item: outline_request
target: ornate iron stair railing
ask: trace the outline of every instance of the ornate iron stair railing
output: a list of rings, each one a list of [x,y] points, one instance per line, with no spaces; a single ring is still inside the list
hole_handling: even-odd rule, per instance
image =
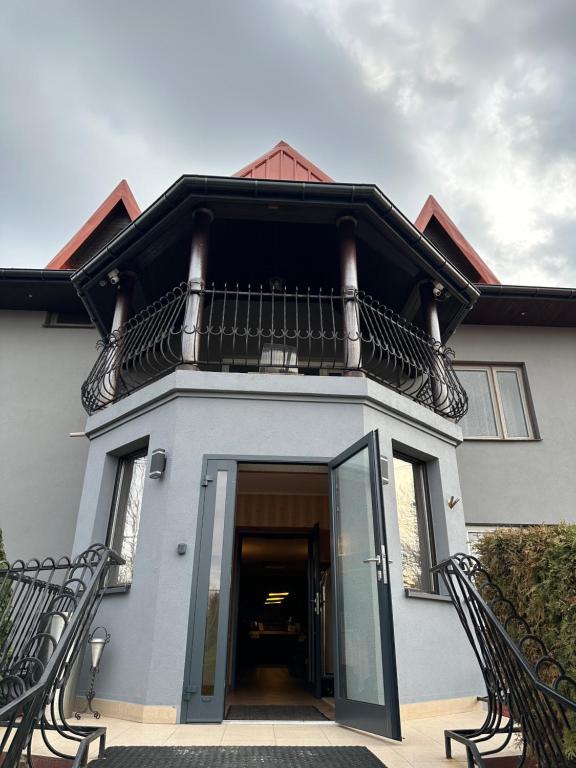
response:
[[[91,414],[171,371],[184,362],[183,347],[196,350],[194,363],[206,370],[341,374],[352,371],[359,371],[447,417],[458,421],[467,411],[467,396],[452,367],[452,351],[371,297],[360,293],[345,297],[335,293],[290,292],[231,288],[199,290],[184,282],[128,321],[106,341],[99,344],[100,350],[96,363],[82,387],[82,402],[87,412]],[[189,328],[185,322],[186,307],[192,294],[200,294],[202,308],[201,319]],[[345,303],[353,302],[356,315],[353,332],[344,328],[343,309]]]
[[[94,545],[72,560],[68,558],[24,561],[18,560],[11,564],[0,561],[0,762],[3,768],[16,768],[25,760],[29,768],[33,768],[32,737],[35,730],[39,731],[45,744],[56,757],[72,759],[72,768],[86,763],[88,745],[99,738],[101,755],[105,745],[105,729],[68,723],[64,708],[64,692],[75,662],[84,647],[88,631],[97,611],[110,567],[124,562],[117,554],[102,545]],[[61,740],[73,747],[73,755],[62,752]],[[54,733],[59,737],[57,746],[51,737]]]
[[[489,766],[487,759],[501,752],[519,739],[521,752],[517,759],[516,768],[576,768],[576,759],[567,754],[574,749],[576,725],[576,681],[567,675],[562,665],[550,655],[545,645],[532,631],[477,559],[469,555],[459,554],[435,566],[433,571],[441,575],[481,668],[487,692],[488,711],[484,722],[478,729],[445,730],[446,757],[451,757],[451,741],[456,740],[465,746],[469,768]]]

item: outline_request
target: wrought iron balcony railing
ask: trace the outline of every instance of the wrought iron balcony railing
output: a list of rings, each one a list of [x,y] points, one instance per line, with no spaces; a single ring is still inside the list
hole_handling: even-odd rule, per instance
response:
[[[124,324],[108,341],[99,343],[100,351],[96,363],[82,387],[82,403],[90,415],[183,364],[190,363],[203,370],[270,372],[296,374],[340,375],[357,371],[372,378],[449,418],[459,420],[467,411],[467,396],[452,367],[452,352],[414,325],[369,296],[358,293],[350,294],[272,291],[209,288],[199,289],[184,282]],[[190,305],[194,304],[195,322],[190,322]]]

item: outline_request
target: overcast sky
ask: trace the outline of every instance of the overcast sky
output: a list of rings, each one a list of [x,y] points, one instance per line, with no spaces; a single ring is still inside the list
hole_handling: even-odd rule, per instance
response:
[[[5,0],[0,5],[0,266],[43,267],[123,177],[144,209],[183,173],[231,174],[284,138],[338,181],[375,182],[412,221],[432,192],[501,280],[508,283],[576,286],[576,5],[574,0],[152,0]]]

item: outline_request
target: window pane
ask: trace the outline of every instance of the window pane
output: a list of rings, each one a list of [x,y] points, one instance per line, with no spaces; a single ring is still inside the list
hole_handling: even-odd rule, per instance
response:
[[[370,480],[369,448],[365,447],[335,468],[336,512],[336,527],[335,531],[337,556],[336,569],[336,581],[339,594],[339,633],[340,695],[348,699],[380,705],[386,704],[383,684],[382,643],[377,580],[374,564],[365,562],[376,555],[373,502]]]
[[[214,696],[217,650],[222,562],[226,501],[226,495],[228,475],[227,471],[218,471],[216,477],[216,484],[214,514],[214,521],[212,537],[208,600],[205,633],[201,692],[206,696]]]
[[[519,378],[517,371],[507,370],[509,371],[497,371],[496,375],[505,419],[507,436],[510,437],[529,437],[528,426],[521,395]]]
[[[427,511],[423,506],[423,500],[418,491],[417,484],[420,480],[418,474],[423,469],[414,463],[395,457],[394,462],[394,472],[399,528],[401,543],[403,574],[405,587],[425,591],[431,590],[432,582],[429,570],[430,566],[428,533],[427,526]]]
[[[146,455],[122,460],[119,469],[119,481],[117,485],[113,509],[115,517],[113,523],[111,546],[116,551],[126,560],[125,564],[113,569],[109,584],[126,585],[132,582],[135,557],[147,461]]]
[[[498,431],[488,374],[486,370],[475,370],[457,369],[457,375],[468,395],[469,401],[469,410],[460,422],[465,437],[498,437]]]

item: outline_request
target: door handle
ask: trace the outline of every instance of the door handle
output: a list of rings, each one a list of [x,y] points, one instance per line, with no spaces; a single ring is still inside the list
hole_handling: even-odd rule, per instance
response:
[[[363,560],[363,563],[369,563],[373,562],[380,566],[381,562],[381,557],[378,555],[374,556],[376,557],[371,557]]]

